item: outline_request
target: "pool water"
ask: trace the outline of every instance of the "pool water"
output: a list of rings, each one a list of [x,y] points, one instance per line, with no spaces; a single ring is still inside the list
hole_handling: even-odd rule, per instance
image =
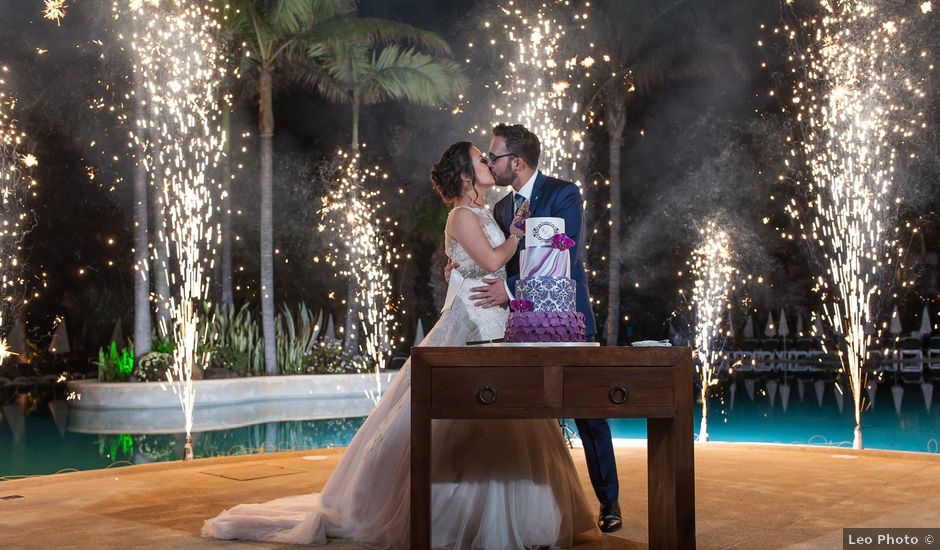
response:
[[[772,406],[763,386],[755,388],[755,399],[751,402],[743,385],[739,383],[732,408],[728,389],[709,399],[708,430],[709,441],[820,445],[851,448],[855,422],[850,395],[845,395],[841,413],[831,384],[827,385],[822,405],[818,404],[817,397],[811,384],[805,387],[804,399],[800,400],[796,385],[791,388],[787,410],[783,410],[779,389]],[[937,453],[940,439],[940,404],[934,395],[931,404],[931,411],[927,411],[924,396],[919,385],[905,385],[899,413],[896,409],[891,387],[881,383],[875,393],[875,406],[866,410],[862,416],[862,432],[865,449],[874,449]],[[611,419],[612,437],[630,439],[646,439],[646,424],[644,419]],[[693,428],[697,437],[700,429],[701,403],[696,405]]]
[[[184,434],[92,434],[69,432],[60,432],[52,415],[42,414],[38,408],[35,413],[25,418],[25,433],[16,440],[5,422],[0,428],[0,479],[12,479],[25,476],[49,474],[72,470],[87,470],[163,461],[179,460],[183,457]],[[201,458],[232,455],[335,447],[347,445],[366,418],[365,417],[318,420],[275,422],[193,434],[194,456]]]
[[[0,480],[72,470],[86,470],[182,459],[184,434],[78,433],[67,430],[67,423],[45,406],[40,406],[24,417],[15,437],[12,426],[17,425],[6,415],[0,423]],[[711,441],[822,445],[850,447],[855,423],[849,396],[845,396],[841,413],[832,384],[827,385],[821,407],[811,383],[804,386],[804,398],[800,399],[796,383],[792,383],[786,412],[778,389],[773,404],[762,380],[756,385],[752,402],[743,384],[737,384],[732,407],[730,387],[717,389],[709,400],[709,435]],[[227,429],[194,433],[194,452],[197,457],[207,457],[346,446],[364,421],[364,417],[271,422]],[[928,412],[920,385],[901,386],[904,392],[898,413],[890,384],[878,386],[874,406],[863,414],[864,448],[937,453],[940,436],[940,405],[934,395]],[[622,439],[645,439],[646,424],[644,419],[612,419],[612,437]],[[700,429],[701,407],[699,403],[695,410],[694,431]]]

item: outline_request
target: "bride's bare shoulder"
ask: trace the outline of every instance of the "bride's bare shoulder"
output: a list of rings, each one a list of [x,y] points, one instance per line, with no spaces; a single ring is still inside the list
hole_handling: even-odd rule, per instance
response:
[[[448,224],[457,223],[466,223],[476,218],[476,215],[470,208],[462,206],[455,206],[448,214]]]

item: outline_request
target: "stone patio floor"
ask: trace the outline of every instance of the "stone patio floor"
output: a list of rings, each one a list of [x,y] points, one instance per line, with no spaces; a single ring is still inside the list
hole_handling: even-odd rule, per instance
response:
[[[809,447],[706,443],[696,445],[696,499],[697,543],[698,549],[841,549],[844,527],[940,527],[940,455]],[[0,483],[0,548],[73,548],[170,549],[193,548],[296,548],[288,545],[202,539],[198,534],[204,520],[237,503],[263,501],[283,496],[321,490],[345,449],[326,449],[152,464],[38,477]],[[578,543],[577,550],[647,548],[646,448],[640,444],[617,448],[624,526],[621,532]],[[593,499],[581,449],[571,451],[587,494]],[[332,550],[362,548],[357,545],[336,541],[327,546]]]

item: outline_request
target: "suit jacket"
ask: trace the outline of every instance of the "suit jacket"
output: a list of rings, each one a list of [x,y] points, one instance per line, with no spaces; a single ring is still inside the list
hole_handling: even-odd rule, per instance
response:
[[[529,203],[530,217],[556,217],[565,219],[565,233],[578,244],[569,249],[571,264],[571,276],[576,284],[576,310],[584,315],[586,336],[592,337],[597,332],[588,292],[586,275],[582,261],[578,254],[583,224],[583,200],[579,189],[574,183],[546,176],[539,172],[535,181]],[[511,193],[495,204],[494,216],[507,238],[514,213],[513,194]],[[514,293],[516,283],[519,279],[519,251],[525,247],[524,239],[520,241],[516,253],[507,265],[507,285]]]

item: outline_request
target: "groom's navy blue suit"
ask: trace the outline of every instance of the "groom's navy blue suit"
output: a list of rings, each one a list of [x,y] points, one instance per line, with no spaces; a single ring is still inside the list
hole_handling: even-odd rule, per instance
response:
[[[609,424],[606,419],[576,419],[575,422],[584,446],[587,465],[593,488],[601,504],[613,504],[618,502],[619,486]],[[538,173],[529,201],[530,217],[556,217],[565,219],[565,233],[580,245],[582,226],[583,200],[579,189],[575,184]],[[584,266],[578,254],[579,245],[570,249],[571,277],[576,283],[576,309],[584,315],[586,337],[588,341],[594,341],[596,326],[590,303]],[[494,216],[507,237],[515,212],[512,192],[494,205]],[[526,244],[522,240],[516,253],[507,265],[507,285],[513,292],[519,277],[519,252]]]

